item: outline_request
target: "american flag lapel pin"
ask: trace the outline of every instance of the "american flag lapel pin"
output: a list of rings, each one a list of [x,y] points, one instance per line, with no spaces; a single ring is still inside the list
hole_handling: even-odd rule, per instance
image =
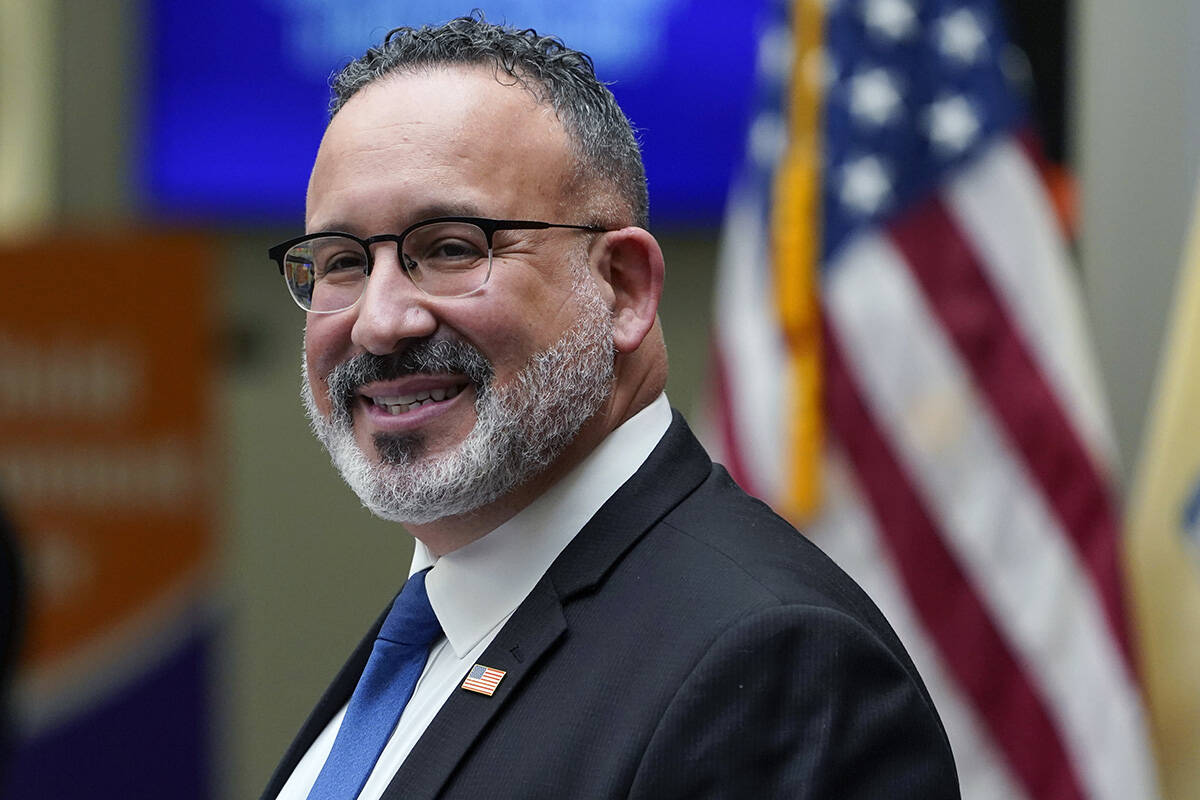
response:
[[[479,664],[474,664],[460,688],[488,696],[493,695],[499,683],[506,673],[503,671]]]

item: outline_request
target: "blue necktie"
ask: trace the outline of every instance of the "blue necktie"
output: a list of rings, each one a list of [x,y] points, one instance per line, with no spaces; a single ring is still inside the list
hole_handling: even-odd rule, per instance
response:
[[[353,693],[330,753],[309,795],[307,800],[354,800],[362,789],[386,743],[392,734],[422,672],[431,644],[442,631],[429,602],[425,586],[426,569],[411,576],[396,599],[379,633],[365,668]]]

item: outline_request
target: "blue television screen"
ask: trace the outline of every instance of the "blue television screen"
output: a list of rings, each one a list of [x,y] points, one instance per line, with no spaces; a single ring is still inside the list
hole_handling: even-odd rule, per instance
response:
[[[147,41],[139,181],[143,211],[152,218],[199,219],[221,223],[300,222],[308,173],[326,121],[329,75],[377,41],[392,27],[440,22],[469,11],[473,6],[436,0],[152,0],[145,4]],[[477,4],[489,19],[554,34],[593,57],[599,77],[606,81],[641,134],[649,182],[653,225],[714,225],[720,220],[731,171],[741,156],[752,91],[755,44],[763,0],[734,3],[714,0],[508,0]]]

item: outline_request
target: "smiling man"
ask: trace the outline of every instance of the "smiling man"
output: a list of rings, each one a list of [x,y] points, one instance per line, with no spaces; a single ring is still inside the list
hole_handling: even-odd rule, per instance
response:
[[[634,133],[585,56],[552,39],[466,17],[437,28],[398,29],[335,77],[333,112],[310,178],[305,234],[271,249],[294,299],[306,312],[303,396],[315,431],[345,479],[373,513],[404,525],[418,541],[409,580],[320,700],[272,778],[263,798],[956,797],[957,783],[946,735],[918,674],[886,622],[862,592],[798,532],[738,489],[708,458],[664,395],[668,361],[657,313],[664,277],[663,255],[647,227],[646,183]]]

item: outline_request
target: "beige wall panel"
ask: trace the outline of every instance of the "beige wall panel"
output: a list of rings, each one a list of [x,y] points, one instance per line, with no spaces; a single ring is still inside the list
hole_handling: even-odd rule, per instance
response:
[[[19,234],[47,220],[53,206],[54,168],[53,104],[55,93],[52,58],[53,4],[26,0],[0,0],[0,236]]]

